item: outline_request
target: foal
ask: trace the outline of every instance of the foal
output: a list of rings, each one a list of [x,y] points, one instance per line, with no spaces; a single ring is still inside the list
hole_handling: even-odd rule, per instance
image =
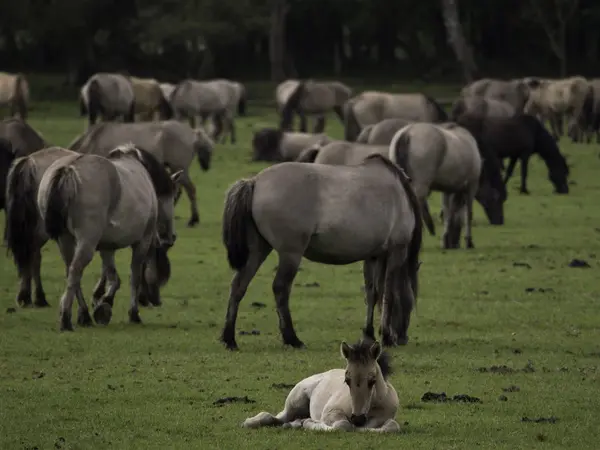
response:
[[[382,351],[379,342],[364,338],[355,345],[349,345],[342,341],[340,350],[347,363],[346,369],[334,369],[308,377],[298,383],[289,393],[283,410],[275,416],[267,412],[262,412],[244,421],[241,427],[254,428],[266,426],[282,426],[286,428],[300,428],[323,431],[342,430],[346,431],[399,432],[401,428],[394,418],[399,405],[397,393],[387,378],[391,372],[388,355]]]

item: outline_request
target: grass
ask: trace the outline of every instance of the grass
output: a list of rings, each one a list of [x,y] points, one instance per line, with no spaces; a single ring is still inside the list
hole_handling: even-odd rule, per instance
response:
[[[231,275],[219,235],[224,191],[234,180],[259,171],[264,165],[249,163],[249,143],[256,124],[276,123],[270,112],[255,109],[252,116],[238,121],[239,145],[218,145],[212,170],[201,174],[196,163],[191,170],[198,189],[202,225],[191,230],[184,226],[190,214],[186,198],[177,207],[178,242],[171,252],[173,277],[163,292],[163,308],[142,309],[143,326],[127,324],[128,286],[124,283],[117,297],[111,325],[61,334],[57,330],[57,306],[64,287],[64,267],[53,242],[44,249],[43,278],[51,309],[6,311],[14,306],[18,277],[10,258],[0,255],[0,449],[97,448],[148,449],[161,448],[267,449],[378,448],[384,449],[557,448],[596,449],[598,443],[600,340],[598,304],[599,228],[600,220],[597,145],[561,144],[572,165],[572,192],[567,196],[554,196],[543,163],[535,157],[530,166],[530,197],[517,194],[518,176],[510,182],[505,227],[489,227],[479,206],[475,211],[474,250],[441,251],[439,237],[425,236],[418,312],[413,314],[409,346],[393,350],[395,372],[391,379],[402,399],[397,421],[404,425],[401,435],[325,434],[285,430],[243,430],[239,426],[243,419],[261,410],[280,411],[288,391],[271,385],[296,382],[311,374],[343,365],[339,353],[340,340],[357,340],[364,318],[361,265],[334,267],[303,262],[290,298],[297,332],[309,347],[301,352],[284,348],[280,342],[271,287],[276,256],[269,257],[250,287],[239,311],[238,330],[260,330],[260,336],[238,336],[239,353],[226,352],[217,339],[223,323]],[[34,110],[30,121],[53,144],[66,145],[84,128],[75,104],[52,107],[47,103]],[[480,404],[420,402],[426,391],[473,395],[482,399]],[[88,299],[101,267],[97,257],[84,274],[84,291]],[[249,396],[255,403],[214,406],[213,401],[226,396]],[[121,251],[117,263],[122,279],[126,282],[129,251]],[[478,368],[503,364],[517,371],[506,374],[482,372]],[[522,417],[559,417],[556,424],[521,422]],[[566,267],[573,257],[588,260],[591,270]],[[342,137],[342,127],[331,117],[327,130],[332,136]],[[434,211],[439,211],[439,194],[430,200]],[[527,288],[552,288],[550,292],[527,292]],[[509,385],[520,386],[520,392],[504,393]],[[264,302],[268,307],[257,310],[251,302]],[[522,371],[529,363],[536,371]],[[529,263],[530,269],[513,263]]]

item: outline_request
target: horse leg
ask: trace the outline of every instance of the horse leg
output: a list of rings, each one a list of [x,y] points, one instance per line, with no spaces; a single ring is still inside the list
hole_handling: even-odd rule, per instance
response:
[[[517,157],[510,157],[509,164],[506,170],[504,181],[505,186],[512,175],[516,164],[518,159]]]
[[[140,290],[143,276],[144,263],[147,259],[152,237],[146,239],[147,243],[143,241],[132,246],[132,254],[130,266],[130,283],[131,293],[130,308],[128,314],[130,323],[142,323],[139,313],[139,303],[138,299],[140,294]]]
[[[375,340],[373,324],[374,318],[374,310],[376,302],[375,281],[375,266],[377,261],[373,259],[366,259],[363,263],[363,272],[365,288],[365,302],[367,306],[367,310],[365,326],[363,330],[363,335],[368,338]]]
[[[421,207],[422,212],[423,220],[431,236],[435,236],[435,226],[429,210],[427,199],[430,193],[429,185],[422,183],[414,183],[413,186],[415,193]]]
[[[252,417],[248,418],[242,423],[242,427],[247,428],[257,428],[267,426],[277,426],[284,425],[285,428],[301,428],[304,420],[310,416],[310,398],[307,394],[307,390],[304,383],[300,382],[291,390],[286,399],[284,409],[275,416],[267,412],[262,412]]]
[[[458,193],[451,194],[452,202],[452,208],[453,212],[452,216],[451,241],[451,248],[456,249],[460,248],[460,237],[465,218],[468,219],[467,200],[466,193],[462,192]]]
[[[188,222],[187,227],[193,227],[201,222],[200,221],[197,203],[196,190],[195,186],[190,179],[186,169],[182,174],[179,181],[180,184],[184,189],[188,197],[190,202],[191,212],[191,216]]]
[[[121,284],[114,262],[114,251],[100,251],[102,262],[102,272],[101,277],[94,291],[94,320],[101,325],[108,325],[112,317],[112,308],[114,304],[114,297]],[[109,283],[108,292],[106,289],[107,282]]]
[[[442,195],[442,209],[444,216],[444,232],[442,238],[442,249],[450,249],[450,241],[452,213],[451,208],[451,198],[450,194],[444,192]]]
[[[402,300],[405,293],[405,288],[397,289],[398,284],[400,280],[404,280],[409,284],[408,276],[403,276],[404,268],[407,257],[407,248],[403,247],[390,250],[386,261],[385,280],[385,289],[383,297],[383,303],[381,315],[382,333],[382,342],[384,346],[394,346],[400,344],[405,344],[409,339],[404,336],[398,336],[397,329],[392,325],[404,322]]]
[[[71,319],[73,299],[77,297],[79,305],[78,319],[78,323],[84,326],[91,323],[91,318],[86,304],[81,293],[81,280],[83,271],[92,260],[94,255],[95,247],[85,243],[77,242],[72,236],[64,235],[58,239],[60,251],[68,271],[67,282],[67,287],[60,301],[60,315],[61,319],[60,328],[61,331],[73,331]]]
[[[278,266],[274,281],[273,280],[272,288],[276,301],[279,318],[279,328],[285,345],[290,345],[295,348],[301,348],[305,347],[304,343],[300,341],[295,332],[289,308],[289,296],[291,291],[291,287],[301,262],[302,257],[302,253],[280,253]]]
[[[474,197],[474,193],[470,191],[468,198],[467,197],[466,211],[465,224],[466,222],[465,231],[465,245],[467,249],[471,249],[475,247],[474,246],[472,236],[473,209]]]
[[[237,350],[238,348],[235,338],[235,328],[239,305],[251,281],[260,267],[273,249],[269,245],[256,231],[249,237],[249,244],[250,253],[247,261],[244,267],[234,275],[231,284],[225,323],[221,336],[221,340],[229,350]]]
[[[521,184],[520,193],[522,194],[526,194],[528,195],[530,193],[527,188],[527,184],[528,168],[529,155],[526,155],[521,157],[521,163],[520,161],[521,169]]]
[[[33,261],[30,265],[19,269],[19,290],[16,298],[16,302],[18,306],[26,308],[32,306],[31,284],[32,276]]]
[[[50,306],[46,299],[45,291],[44,291],[41,279],[41,262],[42,258],[41,251],[41,246],[36,250],[34,252],[32,264],[32,271],[33,279],[35,283],[36,294],[34,304],[35,307],[48,307]]]
[[[313,129],[313,133],[315,134],[319,134],[324,132],[326,123],[326,117],[323,115],[319,115],[321,116],[318,116],[315,122],[315,125]]]

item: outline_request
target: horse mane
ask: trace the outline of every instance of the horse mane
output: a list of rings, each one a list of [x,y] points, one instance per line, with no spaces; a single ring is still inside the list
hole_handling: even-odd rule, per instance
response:
[[[116,159],[125,156],[130,155],[136,158],[146,169],[154,186],[156,193],[158,197],[173,195],[176,188],[164,165],[159,162],[152,154],[145,150],[136,146],[132,143],[128,143],[117,147],[109,152],[108,159]]]
[[[421,93],[427,102],[436,112],[438,117],[437,118],[437,122],[444,122],[448,120],[448,115],[447,113],[442,107],[434,98],[423,93]]]
[[[363,161],[362,165],[367,165],[373,161],[378,161],[385,166],[397,176],[405,187],[410,183],[411,179],[406,173],[404,169],[399,166],[386,157],[377,153],[375,153],[367,156]]]
[[[369,338],[364,338],[359,340],[356,344],[350,345],[351,351],[349,357],[349,361],[365,364],[371,360],[370,351],[372,345],[375,341]],[[383,378],[387,380],[387,379],[393,372],[390,355],[384,350],[380,354],[377,360],[377,362],[380,368]]]

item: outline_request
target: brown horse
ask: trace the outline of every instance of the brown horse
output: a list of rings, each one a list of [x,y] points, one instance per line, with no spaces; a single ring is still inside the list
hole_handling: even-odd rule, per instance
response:
[[[29,99],[29,85],[25,77],[22,73],[14,73],[0,72],[0,108],[8,107],[12,117],[14,117],[18,114],[23,121],[27,120]]]
[[[164,94],[157,80],[153,79],[140,78],[129,76],[133,88],[135,100],[135,113],[138,114],[141,120],[151,121],[156,119],[156,116],[163,120],[170,118],[172,115],[170,104]]]

